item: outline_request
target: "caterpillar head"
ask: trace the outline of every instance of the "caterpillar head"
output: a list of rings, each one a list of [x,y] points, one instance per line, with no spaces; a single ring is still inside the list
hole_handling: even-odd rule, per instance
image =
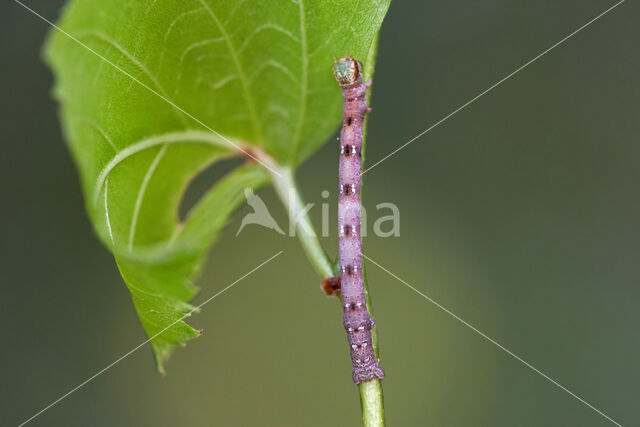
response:
[[[361,76],[362,64],[351,57],[344,56],[334,61],[333,71],[336,79],[341,86],[355,84]]]

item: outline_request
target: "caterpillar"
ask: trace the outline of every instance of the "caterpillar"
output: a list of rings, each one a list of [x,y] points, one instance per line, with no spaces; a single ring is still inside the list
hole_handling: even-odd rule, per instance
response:
[[[353,379],[356,384],[376,378],[384,379],[384,371],[378,364],[373,347],[371,329],[375,324],[367,308],[362,265],[362,245],[360,233],[361,223],[361,201],[360,196],[362,161],[362,147],[365,115],[371,111],[367,106],[366,93],[372,81],[364,83],[362,75],[362,63],[347,56],[334,60],[333,73],[342,91],[344,100],[343,111],[343,122],[340,137],[338,224],[339,228],[339,256],[340,276],[343,310],[343,324],[346,330],[353,370]]]

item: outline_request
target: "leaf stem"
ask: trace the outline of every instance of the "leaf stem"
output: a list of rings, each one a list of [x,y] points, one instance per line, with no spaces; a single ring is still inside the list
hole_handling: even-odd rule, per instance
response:
[[[363,423],[364,427],[379,427],[384,426],[384,415],[383,398],[381,381],[378,379],[373,379],[373,380],[361,382],[359,386],[362,413]]]
[[[278,195],[287,209],[289,217],[290,227],[289,232],[294,231],[290,228],[295,225],[295,233],[299,239],[307,257],[318,274],[321,278],[330,277],[334,275],[332,264],[327,255],[319,240],[309,217],[308,212],[298,190],[295,180],[293,172],[290,167],[276,166],[281,175],[272,174],[274,186]]]
[[[265,161],[272,169],[272,178],[276,192],[287,209],[291,223],[295,223],[297,235],[308,259],[320,277],[325,278],[339,275],[339,268],[330,261],[316,234],[304,204],[298,190],[292,170],[288,167],[279,166],[268,156],[262,153],[257,153],[261,160]],[[363,423],[364,427],[384,427],[384,416],[383,397],[381,381],[377,379],[363,381],[358,385],[360,397]],[[378,358],[377,329],[374,325],[372,331],[372,346]],[[365,271],[364,281],[367,303],[367,307],[372,316],[371,301],[369,295]],[[280,175],[274,174],[273,170],[278,171]]]
[[[364,381],[358,384],[360,395],[363,423],[364,427],[385,427],[384,415],[383,394],[381,380],[375,378],[368,381]],[[367,308],[372,319],[373,317],[373,312],[371,299],[369,294],[367,277],[366,276],[366,270],[363,265],[363,274],[365,292],[367,304]],[[375,323],[371,331],[372,337],[372,345],[376,357],[379,361],[379,353],[377,329]]]

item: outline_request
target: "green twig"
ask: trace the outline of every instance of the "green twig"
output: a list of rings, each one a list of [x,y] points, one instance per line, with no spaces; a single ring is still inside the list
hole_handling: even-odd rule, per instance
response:
[[[382,386],[381,381],[377,379],[359,383],[360,398],[362,411],[363,425],[366,427],[376,427],[385,425],[384,418],[384,412]]]
[[[377,379],[359,383],[360,398],[362,410],[363,424],[366,427],[384,427],[385,423],[384,418],[384,411],[382,385],[381,380]],[[367,80],[373,80],[374,68],[376,59],[378,42],[378,37],[377,33],[370,47],[370,48],[364,64],[364,74]],[[362,159],[363,169],[366,159],[366,147],[367,127],[369,116],[367,113],[363,126]],[[368,281],[366,275],[366,270],[363,265],[364,280],[364,284],[367,302],[367,308],[372,319],[374,318],[371,301],[368,288]],[[377,331],[375,324],[371,331],[372,335],[372,345],[374,349],[376,357],[379,362],[379,351]],[[364,180],[362,180],[360,190],[361,204],[364,196]],[[371,89],[369,89],[367,96],[369,103],[371,107]]]
[[[269,165],[275,189],[286,208],[289,214],[290,221],[295,221],[296,232],[307,257],[318,274],[322,278],[340,275],[338,268],[331,262],[317,237],[310,219],[304,209],[304,204],[298,190],[292,170],[287,167],[280,166],[269,156],[262,152],[256,152],[261,161]],[[381,381],[377,379],[361,382],[359,388],[363,422],[364,427],[385,427],[382,386]],[[376,36],[371,46],[366,59],[364,73],[367,79],[371,79],[373,75],[378,40]],[[379,356],[379,350],[377,340],[377,329],[374,325],[372,332],[372,343],[377,359]],[[365,274],[364,281],[368,309],[373,319],[372,307]],[[365,118],[362,155],[364,163],[367,122],[369,117]],[[363,192],[361,187],[361,198]]]
[[[296,233],[309,260],[320,277],[324,278],[339,275],[338,268],[332,264],[318,239],[310,219],[304,209],[305,204],[300,196],[291,168],[278,166],[270,160],[269,165],[281,175],[272,173],[273,181],[276,191],[286,208],[289,214],[290,221],[296,221]],[[362,382],[358,385],[359,389],[363,421],[364,427],[384,427],[384,417],[383,398],[381,380],[374,379]],[[372,331],[373,347],[377,358],[378,356],[377,331],[375,325]],[[365,277],[365,288],[367,300],[367,307],[372,315],[371,302],[368,291],[366,276]]]
[[[299,239],[307,257],[317,272],[322,278],[334,276],[332,265],[318,238],[310,219],[304,207],[305,205],[301,198],[291,169],[287,167],[276,167],[280,175],[272,174],[274,186],[278,195],[287,209],[289,217],[290,224],[295,223],[296,233]]]
[[[375,378],[371,380],[362,382],[357,386],[359,387],[363,422],[364,427],[384,427],[385,423],[384,418],[383,393],[381,380]],[[372,304],[368,289],[368,283],[366,275],[366,270],[363,265],[365,294],[366,293],[367,308],[372,319],[373,317]],[[371,331],[372,337],[372,344],[376,357],[379,362],[379,353],[377,327],[374,325]]]

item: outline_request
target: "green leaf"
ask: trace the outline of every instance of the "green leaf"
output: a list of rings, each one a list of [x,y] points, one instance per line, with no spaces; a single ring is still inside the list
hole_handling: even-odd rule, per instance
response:
[[[204,168],[226,157],[241,156],[248,150],[270,157],[278,167],[295,167],[325,142],[340,121],[341,97],[331,73],[333,57],[349,54],[364,61],[371,58],[365,69],[372,70],[377,33],[390,0],[357,1],[345,0],[187,0],[176,2],[165,0],[75,0],[68,3],[59,25],[66,34],[53,30],[44,53],[56,76],[55,94],[60,103],[63,128],[81,178],[88,213],[98,235],[113,253],[143,325],[152,342],[160,370],[172,347],[198,335],[197,331],[179,319],[193,308],[187,303],[197,294],[193,282],[206,251],[235,208],[242,202],[245,187],[256,188],[269,182],[269,173],[259,164],[248,162],[217,182],[182,222],[176,213],[187,184]]]

